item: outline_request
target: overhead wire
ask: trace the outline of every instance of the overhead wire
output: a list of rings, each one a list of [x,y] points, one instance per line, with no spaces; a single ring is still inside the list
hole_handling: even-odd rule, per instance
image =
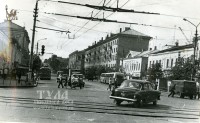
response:
[[[101,23],[101,22],[98,23],[94,25],[94,26],[87,30],[85,32],[78,36],[79,37],[86,33]],[[120,8],[126,5],[130,0],[127,0]],[[116,12],[114,12],[112,13],[105,18],[107,18],[114,14]],[[68,45],[70,42],[67,44]]]
[[[77,34],[78,32],[83,29],[83,27],[85,27],[90,22],[90,20],[87,21],[80,29],[74,33],[74,35]],[[101,11],[100,9],[93,17],[96,17]],[[111,0],[105,4],[108,5],[111,2]],[[101,1],[99,4],[101,4],[102,1],[104,1],[104,0]],[[65,43],[62,45],[65,46]],[[91,13],[93,13],[95,9]],[[106,1],[106,0],[105,0]],[[79,36],[78,36],[79,37]]]
[[[80,35],[76,37],[76,39],[83,35],[84,34],[91,30],[96,26],[99,24],[97,24],[91,28],[88,29]],[[99,10],[98,14],[97,12],[95,16],[92,17],[94,17],[98,15],[102,10]],[[112,6],[117,0],[116,0],[110,5]],[[72,42],[68,42],[65,46],[70,44]],[[107,5],[112,1],[110,0],[110,1],[105,4]],[[89,19],[88,23],[90,21]]]
[[[74,34],[75,35],[76,34],[86,26],[89,22],[88,20],[84,25],[79,28]],[[65,41],[63,44],[62,42],[61,49],[63,45],[64,46],[66,43]],[[87,16],[91,14],[90,13],[93,13],[94,10],[88,14]],[[100,5],[104,0],[101,0],[103,1],[99,2]],[[79,23],[80,21],[75,24],[75,25]],[[73,27],[74,27],[74,26],[73,25]],[[68,38],[68,40],[69,40],[69,39]]]

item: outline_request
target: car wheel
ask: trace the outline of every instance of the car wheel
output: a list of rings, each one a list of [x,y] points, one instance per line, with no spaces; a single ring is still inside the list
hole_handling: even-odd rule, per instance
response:
[[[154,102],[153,100],[153,105],[157,105],[157,98]]]
[[[182,92],[180,95],[180,98],[184,98],[184,94]]]
[[[82,89],[82,85],[80,85],[80,89]]]
[[[121,100],[115,100],[116,105],[118,106],[123,102]]]
[[[193,99],[193,95],[190,95],[190,99]]]
[[[143,101],[141,100],[137,100],[139,101],[134,102],[134,107],[138,108],[142,106],[143,105]]]

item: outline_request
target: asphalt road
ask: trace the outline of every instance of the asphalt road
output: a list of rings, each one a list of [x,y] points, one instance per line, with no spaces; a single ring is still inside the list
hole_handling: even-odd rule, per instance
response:
[[[161,100],[159,101],[157,106],[150,104],[146,105],[141,108],[135,108],[132,104],[124,102],[121,106],[116,106],[113,102],[113,100],[109,99],[110,92],[107,89],[107,85],[96,82],[98,81],[90,82],[86,81],[86,86],[82,89],[58,88],[55,78],[51,80],[40,80],[38,87],[32,88],[0,88],[0,122],[19,122],[42,123],[97,123],[200,123],[200,100],[191,100],[187,98],[183,99],[179,98],[178,96],[173,98],[171,97],[167,97],[168,92],[162,92]]]

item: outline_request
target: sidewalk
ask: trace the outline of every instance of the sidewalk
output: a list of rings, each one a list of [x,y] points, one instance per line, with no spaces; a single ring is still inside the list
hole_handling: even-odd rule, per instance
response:
[[[21,79],[20,83],[17,82],[19,81],[15,79],[11,79],[10,77],[6,78],[5,80],[2,78],[0,78],[0,88],[10,88],[14,87],[12,88],[19,87],[35,87],[34,83],[33,85],[32,82],[26,82],[24,78]]]

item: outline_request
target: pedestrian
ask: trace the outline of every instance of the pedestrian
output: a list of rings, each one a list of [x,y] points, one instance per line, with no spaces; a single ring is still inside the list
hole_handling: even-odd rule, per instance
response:
[[[111,92],[112,84],[111,78],[110,76],[108,83],[109,81],[109,84],[107,90],[110,90]]]
[[[72,87],[71,86],[71,76],[68,76],[68,86]]]
[[[66,76],[64,85],[67,89],[68,83],[68,77]]]
[[[155,82],[155,90],[158,90],[158,82]]]
[[[4,70],[0,69],[0,77],[3,78],[3,71]]]
[[[173,98],[175,93],[176,84],[173,84],[175,85],[171,88],[170,93],[168,96],[168,97],[172,95]]]
[[[8,70],[9,69],[5,68],[3,73],[4,79],[5,80],[7,78]]]
[[[58,83],[58,87],[59,89],[61,84],[62,88],[64,88],[62,81],[62,76],[63,75],[59,74],[58,79],[59,80],[57,80],[59,84]]]
[[[20,83],[21,79],[21,73],[20,69],[17,69],[17,71],[18,83]]]
[[[118,78],[115,78],[114,81],[114,87],[117,88],[118,86]]]

